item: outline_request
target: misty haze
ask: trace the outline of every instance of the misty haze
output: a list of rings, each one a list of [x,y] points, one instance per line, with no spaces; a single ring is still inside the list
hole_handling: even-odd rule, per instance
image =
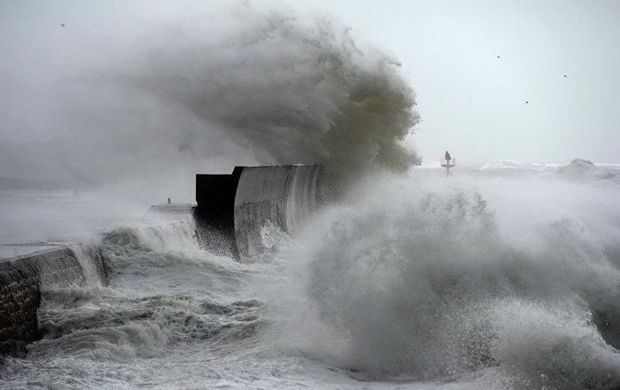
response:
[[[326,1],[89,1],[61,0],[46,2],[7,0],[0,5],[0,388],[153,389],[269,388],[366,389],[620,389],[620,173],[620,3],[613,1]]]

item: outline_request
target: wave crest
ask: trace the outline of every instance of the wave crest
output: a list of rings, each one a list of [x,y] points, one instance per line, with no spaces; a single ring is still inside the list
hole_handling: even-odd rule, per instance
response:
[[[291,12],[259,11],[248,6],[237,8],[228,17],[205,18],[204,22],[182,29],[178,35],[158,34],[140,60],[139,72],[127,72],[118,76],[125,86],[132,85],[181,107],[202,121],[210,134],[187,134],[179,138],[185,148],[200,156],[204,151],[194,150],[205,144],[205,139],[234,142],[252,152],[260,163],[290,164],[295,163],[322,164],[341,175],[356,176],[378,166],[401,172],[419,160],[414,152],[406,147],[403,140],[419,120],[413,91],[400,73],[396,61],[373,49],[362,49],[354,40],[349,29],[322,18],[301,18]]]
[[[337,206],[325,212],[286,259],[300,259],[288,266],[297,301],[286,300],[285,307],[301,307],[289,323],[303,324],[290,332],[285,341],[324,361],[354,369],[367,378],[408,377],[427,380],[457,376],[485,369],[498,370],[517,384],[561,387],[572,386],[614,387],[620,384],[620,357],[614,337],[595,313],[602,312],[608,318],[620,315],[618,282],[620,270],[613,265],[604,249],[583,225],[567,218],[540,227],[539,239],[527,248],[517,247],[504,238],[486,201],[477,192],[452,189],[446,192],[407,198],[357,201],[349,207]],[[387,192],[403,192],[393,185]]]

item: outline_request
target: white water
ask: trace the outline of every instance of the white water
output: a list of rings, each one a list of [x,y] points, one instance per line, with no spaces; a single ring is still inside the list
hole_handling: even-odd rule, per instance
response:
[[[7,359],[0,369],[2,388],[464,388],[611,388],[620,385],[619,325],[620,311],[620,188],[615,180],[570,180],[546,171],[504,176],[484,171],[458,172],[446,179],[439,169],[414,170],[409,177],[381,176],[368,178],[341,203],[324,208],[293,240],[267,227],[261,233],[271,251],[260,263],[244,264],[203,252],[195,243],[193,222],[187,218],[130,223],[106,231],[99,245],[111,269],[110,286],[46,291],[39,319],[47,336],[32,345],[27,359]]]

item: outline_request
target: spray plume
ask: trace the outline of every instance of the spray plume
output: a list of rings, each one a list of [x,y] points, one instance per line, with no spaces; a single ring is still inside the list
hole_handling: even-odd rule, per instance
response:
[[[349,177],[376,167],[402,172],[419,160],[402,142],[419,119],[414,109],[415,101],[413,92],[399,73],[397,62],[374,50],[360,50],[352,38],[349,30],[321,18],[303,19],[279,12],[259,12],[245,5],[235,9],[230,18],[206,18],[203,25],[191,25],[156,39],[136,71],[124,75],[123,83],[136,86],[183,108],[205,123],[207,129],[253,152],[259,163],[322,163],[332,171]]]
[[[190,177],[196,171],[229,171],[233,165],[319,163],[340,176],[359,177],[376,167],[403,172],[419,160],[403,141],[417,122],[414,93],[400,73],[398,62],[371,48],[362,49],[353,41],[351,30],[318,16],[299,17],[290,11],[263,11],[246,4],[237,4],[201,16],[173,17],[171,21],[133,32],[122,42],[111,33],[110,41],[101,42],[101,37],[68,35],[62,67],[48,66],[45,75],[47,82],[36,89],[37,100],[31,104],[12,107],[16,117],[37,118],[40,124],[31,135],[15,136],[0,145],[0,176],[54,178],[73,186],[92,186],[142,179],[161,182],[161,178]]]

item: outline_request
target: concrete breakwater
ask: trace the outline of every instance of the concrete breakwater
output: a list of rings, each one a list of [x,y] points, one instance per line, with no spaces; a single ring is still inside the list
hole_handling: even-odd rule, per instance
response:
[[[37,311],[41,302],[41,292],[48,288],[59,288],[74,285],[84,285],[94,279],[103,285],[107,285],[107,275],[102,258],[95,249],[83,248],[77,245],[68,246],[49,244],[31,244],[27,245],[0,245],[0,357],[8,355],[25,356],[27,345],[40,337],[37,318]]]
[[[196,207],[189,205],[165,205],[153,207],[155,211],[180,214],[191,213],[196,223],[196,238],[201,246],[213,252],[233,256],[241,260],[260,254],[268,250],[262,236],[265,227],[278,229],[293,236],[318,206],[326,192],[320,167],[315,165],[288,165],[290,166],[236,167],[230,175],[196,175]],[[0,357],[8,355],[25,356],[27,345],[41,336],[38,324],[37,312],[41,304],[41,295],[46,289],[82,285],[93,282],[107,285],[107,273],[99,249],[73,245],[46,243],[19,245],[0,245]]]
[[[261,230],[268,224],[293,236],[302,225],[304,221],[314,212],[326,193],[326,185],[319,165],[289,165],[281,166],[235,167],[231,175],[200,174],[196,176],[196,196],[197,206],[193,211],[197,223],[199,240],[202,246],[216,253],[231,254],[241,260],[264,252],[265,248],[261,238]]]

